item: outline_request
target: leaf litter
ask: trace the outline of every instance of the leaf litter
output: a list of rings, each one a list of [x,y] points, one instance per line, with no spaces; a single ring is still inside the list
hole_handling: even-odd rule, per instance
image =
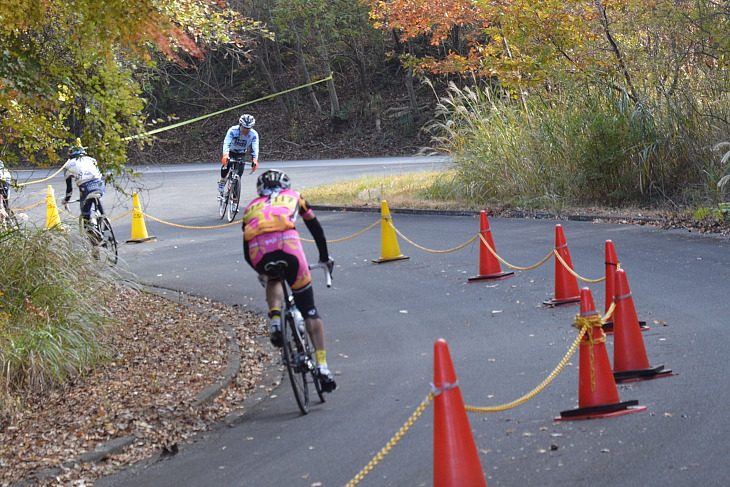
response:
[[[248,311],[199,298],[186,296],[184,301],[193,307],[137,289],[119,288],[112,302],[106,303],[119,324],[109,328],[106,339],[114,346],[116,353],[110,360],[61,389],[29,394],[22,397],[23,408],[0,431],[0,486],[21,482],[25,485],[53,486],[58,485],[92,485],[95,479],[162,452],[176,452],[178,444],[219,422],[233,411],[242,408],[244,400],[253,392],[262,377],[264,368],[273,358],[273,350],[267,346],[265,321]],[[233,329],[240,349],[240,370],[230,385],[212,401],[198,406],[194,401],[195,395],[222,378],[230,351],[226,332],[220,323],[226,323]],[[82,453],[91,451],[110,440],[123,437],[133,437],[133,442],[120,453],[111,455],[99,463],[77,464],[77,460]]]

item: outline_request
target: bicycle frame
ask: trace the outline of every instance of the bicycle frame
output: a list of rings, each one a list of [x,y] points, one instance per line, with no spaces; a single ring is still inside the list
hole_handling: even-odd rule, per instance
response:
[[[225,185],[223,197],[220,201],[219,206],[219,215],[221,219],[226,216],[228,223],[233,222],[238,211],[241,187],[239,171],[242,173],[246,166],[245,155],[236,157],[232,157],[229,161],[230,166]]]

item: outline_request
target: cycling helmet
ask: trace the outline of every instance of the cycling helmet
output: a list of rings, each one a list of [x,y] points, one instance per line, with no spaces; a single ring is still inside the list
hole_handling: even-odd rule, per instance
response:
[[[77,157],[88,154],[86,152],[87,148],[82,145],[81,142],[80,138],[76,138],[76,143],[75,145],[70,147],[69,152],[69,156],[72,157]]]
[[[239,119],[239,125],[240,125],[245,128],[252,128],[255,124],[255,119],[252,115],[248,114],[243,114]]]
[[[267,196],[277,190],[286,189],[290,189],[290,179],[284,172],[275,169],[271,169],[266,171],[258,177],[257,184],[257,192],[259,196]]]

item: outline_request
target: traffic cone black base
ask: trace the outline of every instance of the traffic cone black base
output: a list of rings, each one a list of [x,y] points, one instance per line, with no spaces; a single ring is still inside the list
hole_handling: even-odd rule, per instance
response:
[[[553,419],[557,421],[564,420],[577,420],[603,418],[619,416],[632,413],[646,410],[647,406],[638,406],[638,400],[632,400],[617,403],[580,408],[561,412],[559,417]]]
[[[508,272],[503,272],[499,274],[483,276],[476,276],[468,278],[468,282],[475,282],[489,280],[498,280],[507,278],[513,276],[514,272],[510,271]]]
[[[612,335],[614,332],[614,325],[613,321],[609,321],[604,323],[603,328],[604,333],[608,335]],[[640,329],[642,332],[650,330],[650,328],[645,321],[639,321],[639,325]]]
[[[580,298],[574,299],[566,299],[560,300],[553,298],[552,299],[543,301],[543,306],[554,307],[576,304],[580,302]]]
[[[641,369],[637,370],[612,372],[616,383],[623,383],[640,381],[672,376],[673,372],[669,369],[664,369],[666,368],[662,365],[653,368]]]

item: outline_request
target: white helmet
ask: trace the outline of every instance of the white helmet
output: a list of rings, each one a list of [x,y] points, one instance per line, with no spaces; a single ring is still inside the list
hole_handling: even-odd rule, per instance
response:
[[[255,119],[252,115],[248,114],[243,114],[239,119],[239,125],[240,125],[245,128],[252,128],[255,124]]]

